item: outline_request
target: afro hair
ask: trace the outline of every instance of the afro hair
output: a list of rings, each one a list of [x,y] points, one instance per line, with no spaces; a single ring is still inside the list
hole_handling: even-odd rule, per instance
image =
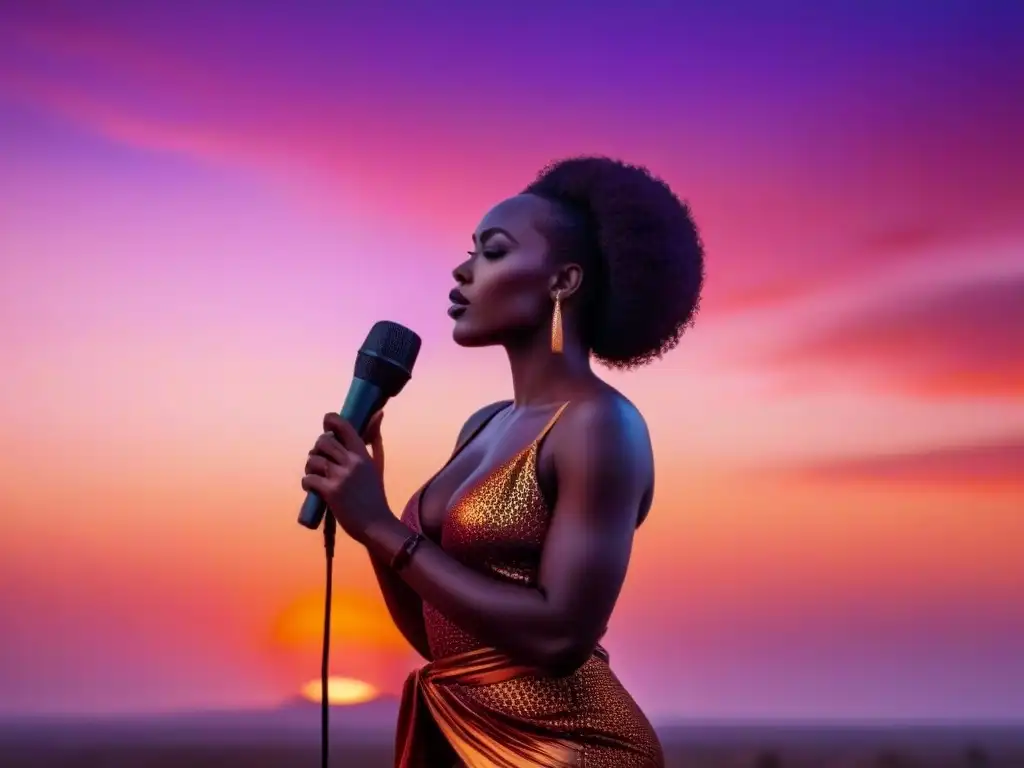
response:
[[[555,206],[556,214],[545,231],[553,250],[568,258],[581,261],[584,267],[584,339],[596,359],[610,368],[628,370],[647,364],[674,348],[697,314],[704,277],[704,247],[688,206],[674,194],[667,184],[645,168],[604,157],[580,157],[558,161],[544,168],[524,192],[546,199]]]

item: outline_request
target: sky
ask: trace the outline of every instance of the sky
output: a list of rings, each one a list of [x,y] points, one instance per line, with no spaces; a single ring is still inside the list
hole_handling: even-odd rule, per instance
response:
[[[391,319],[417,330],[424,342],[413,380],[387,410],[388,497],[395,510],[445,460],[468,413],[511,392],[502,351],[461,349],[452,342],[446,296],[475,226],[490,206],[524,187],[549,160],[596,152],[647,165],[690,203],[706,244],[708,279],[700,317],[675,351],[641,372],[601,374],[641,407],[655,443],[657,487],[607,639],[615,671],[652,718],[1024,718],[1024,99],[1024,7],[1014,1],[695,3],[445,3],[97,2],[89,5],[44,1],[0,7],[0,713],[126,712],[267,706],[289,699],[318,674],[324,548],[320,536],[296,525],[303,462],[325,411],[341,407],[357,348],[374,320]],[[338,542],[332,671],[395,693],[418,662],[389,622],[363,550]]]

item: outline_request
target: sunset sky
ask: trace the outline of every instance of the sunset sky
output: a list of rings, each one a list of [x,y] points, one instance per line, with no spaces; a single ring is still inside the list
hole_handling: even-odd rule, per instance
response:
[[[1024,717],[1024,5],[1008,0],[830,2],[645,2],[628,11],[603,2],[430,3],[132,2],[22,2],[0,6],[0,713],[115,712],[276,705],[319,674],[323,540],[297,524],[302,466],[325,411],[341,407],[357,347],[375,319],[398,320],[424,338],[414,377],[385,418],[389,498],[395,510],[444,460],[469,412],[510,392],[501,350],[462,350],[451,341],[446,296],[477,221],[492,204],[522,188],[549,159],[584,153],[610,154],[650,166],[690,202],[707,244],[708,284],[700,319],[675,352],[640,373],[606,375],[646,414],[655,444],[658,486],[608,638],[613,667],[651,717]],[[390,625],[363,550],[338,543],[333,671],[394,693],[418,660]]]

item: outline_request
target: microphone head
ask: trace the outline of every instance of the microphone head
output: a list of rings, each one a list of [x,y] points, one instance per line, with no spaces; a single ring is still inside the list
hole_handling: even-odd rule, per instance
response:
[[[354,374],[356,378],[374,383],[389,397],[393,397],[400,392],[410,377],[421,346],[421,339],[415,332],[397,323],[390,321],[379,321],[373,325],[357,356]]]

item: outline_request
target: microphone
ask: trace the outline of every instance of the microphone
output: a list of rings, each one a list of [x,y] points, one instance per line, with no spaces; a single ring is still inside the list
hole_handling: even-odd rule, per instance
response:
[[[362,434],[372,416],[384,406],[388,399],[399,394],[409,379],[421,345],[421,339],[416,333],[395,322],[379,321],[373,325],[357,355],[352,382],[339,415],[350,423],[358,433]],[[308,492],[298,517],[299,524],[314,530],[318,528],[326,512],[326,503],[314,492]]]

